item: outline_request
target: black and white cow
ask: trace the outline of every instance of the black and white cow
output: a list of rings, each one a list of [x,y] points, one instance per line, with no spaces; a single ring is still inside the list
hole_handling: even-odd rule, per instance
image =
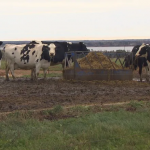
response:
[[[147,65],[148,65],[147,70],[146,74],[147,72],[147,79],[146,77],[147,81],[149,81],[150,73],[150,48],[149,44],[146,44],[145,46],[139,49],[135,55],[135,56],[138,60],[140,57],[144,57],[142,58],[146,59]]]
[[[148,69],[148,65],[145,57],[138,57],[138,58],[134,55],[136,55],[137,51],[143,47],[145,47],[145,44],[141,44],[143,45],[137,45],[133,47],[132,52],[132,53],[126,56],[125,59],[125,67],[129,67],[133,65],[133,66],[136,71],[137,67],[139,67],[140,82],[141,80],[142,82],[142,70],[143,66],[146,70],[146,73]]]
[[[55,54],[55,45],[52,43],[48,45],[47,44],[43,44],[39,42],[38,44],[34,44],[32,43],[20,45],[6,44],[3,49],[2,52],[6,61],[6,80],[9,80],[8,73],[10,69],[13,79],[15,79],[14,72],[14,70],[18,68],[23,69],[30,70],[31,68],[31,78],[33,79],[37,79],[38,74],[40,70],[40,68],[42,68],[44,72],[44,80],[46,77],[47,70],[50,65],[51,59]]]
[[[89,51],[86,47],[86,45],[85,44],[81,42],[77,43],[66,42],[48,41],[49,42],[45,41],[33,41],[28,44],[33,44],[37,45],[42,43],[43,44],[48,44],[46,45],[54,44],[55,46],[55,55],[52,57],[50,66],[56,65],[58,64],[62,64],[62,68],[64,69],[65,62],[64,61],[65,57],[65,53],[67,52],[74,51]],[[68,56],[68,60],[69,60],[71,56]],[[68,64],[69,63],[66,63],[66,67]],[[33,70],[32,72],[31,70],[31,76],[32,74]]]

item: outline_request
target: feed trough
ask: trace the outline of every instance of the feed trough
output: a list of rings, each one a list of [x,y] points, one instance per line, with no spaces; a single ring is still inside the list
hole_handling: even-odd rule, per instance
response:
[[[124,68],[124,59],[122,58],[118,58],[117,56],[114,58],[109,58],[109,56],[102,55],[104,54],[100,52],[67,52],[65,55],[65,66],[63,72],[63,78],[69,80],[73,79],[74,80],[108,80],[106,81],[113,80],[132,80],[133,76],[132,71],[133,70]],[[73,62],[71,65],[70,61],[70,58],[72,58]],[[120,64],[115,63],[118,61]]]

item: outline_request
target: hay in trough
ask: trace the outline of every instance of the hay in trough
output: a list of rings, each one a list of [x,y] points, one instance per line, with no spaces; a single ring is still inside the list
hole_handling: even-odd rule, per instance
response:
[[[118,65],[113,62],[109,62],[111,61],[104,55],[102,54],[104,53],[98,52],[92,52],[88,53],[85,57],[78,59],[77,60],[81,68],[86,69],[114,69],[115,66],[115,69],[122,69],[122,67]]]

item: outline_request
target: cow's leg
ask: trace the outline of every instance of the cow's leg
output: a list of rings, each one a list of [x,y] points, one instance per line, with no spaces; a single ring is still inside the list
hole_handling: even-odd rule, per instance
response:
[[[15,81],[14,70],[14,64],[11,64],[10,66],[10,70],[13,78]]]
[[[146,81],[149,81],[150,73],[150,63],[147,61],[148,66],[146,68]]]
[[[31,69],[31,80],[33,80],[33,71],[35,70]]]
[[[65,65],[65,59],[63,59],[62,63],[62,67],[64,71]]]
[[[32,69],[31,70],[31,80],[35,80],[35,68],[34,68]]]
[[[6,66],[5,70],[6,74],[6,81],[9,81],[9,76],[8,75],[10,68],[8,62],[6,62]]]
[[[140,80],[142,83],[142,66],[139,66],[139,70]]]
[[[40,65],[36,65],[36,68],[34,72],[35,72],[35,80],[37,80],[37,76],[38,77],[41,66]]]
[[[46,80],[47,70],[48,69],[43,69],[44,79],[45,80]]]
[[[145,66],[146,76],[146,81],[148,81],[148,75],[147,77],[148,73],[148,66]]]

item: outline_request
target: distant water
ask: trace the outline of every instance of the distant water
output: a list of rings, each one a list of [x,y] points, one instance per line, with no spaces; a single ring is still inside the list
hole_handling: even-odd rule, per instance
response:
[[[133,47],[134,46],[130,46],[128,47],[86,47],[89,49],[95,51],[113,51],[120,50],[124,50],[129,52],[132,51]]]

